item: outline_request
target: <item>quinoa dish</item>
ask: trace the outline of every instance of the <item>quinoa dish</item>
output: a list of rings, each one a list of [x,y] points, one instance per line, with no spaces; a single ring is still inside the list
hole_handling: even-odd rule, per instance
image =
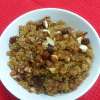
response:
[[[36,21],[29,21],[24,25],[19,26],[19,31],[18,35],[11,37],[9,41],[9,50],[7,53],[8,57],[9,55],[9,59],[8,66],[9,64],[11,70],[10,74],[12,78],[16,80],[19,84],[30,92],[42,94],[52,95],[70,92],[76,89],[82,83],[89,73],[93,59],[93,50],[89,39],[87,36],[88,32],[78,31],[72,27],[68,25],[63,21],[61,20],[57,21],[53,21],[48,15],[40,20]]]

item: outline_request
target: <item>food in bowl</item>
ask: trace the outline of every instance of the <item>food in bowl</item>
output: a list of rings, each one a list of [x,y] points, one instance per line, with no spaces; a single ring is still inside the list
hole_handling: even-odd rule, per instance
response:
[[[79,31],[75,31],[75,29],[70,26],[65,24],[65,22],[61,20],[56,22],[51,19],[51,18],[47,16],[40,20],[35,22],[31,21],[27,22],[26,25],[20,26],[19,27],[19,35],[11,37],[9,41],[9,46],[10,50],[8,51],[9,61],[9,65],[11,69],[11,71],[10,75],[21,85],[29,91],[31,92],[48,94],[49,95],[54,95],[60,93],[64,93],[72,91],[78,87],[83,81],[87,76],[92,63],[93,57],[93,51],[90,42],[89,38],[87,38],[87,32]]]

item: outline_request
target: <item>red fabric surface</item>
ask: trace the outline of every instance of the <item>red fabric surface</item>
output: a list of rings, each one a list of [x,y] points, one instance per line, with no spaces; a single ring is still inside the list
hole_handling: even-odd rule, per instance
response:
[[[3,31],[9,23],[17,17],[26,12],[32,10],[39,8],[50,7],[54,7],[67,9],[77,13],[87,19],[94,27],[97,31],[99,35],[100,29],[100,0],[0,0],[0,33],[4,32]],[[100,96],[100,77],[99,77],[94,86],[83,96],[78,99],[80,100],[99,100]],[[17,100],[17,98],[15,97],[5,89],[1,82],[0,83],[0,100]]]

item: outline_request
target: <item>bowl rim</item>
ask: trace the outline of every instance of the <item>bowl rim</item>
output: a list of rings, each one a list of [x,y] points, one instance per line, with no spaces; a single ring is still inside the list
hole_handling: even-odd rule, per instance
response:
[[[11,22],[4,30],[1,35],[0,38],[0,44],[1,42],[1,37],[2,39],[7,29],[9,29],[9,28],[12,24],[16,23],[17,20],[19,20],[25,16],[27,16],[29,14],[36,12],[48,10],[55,10],[60,11],[66,13],[66,12],[73,15],[74,16],[78,17],[79,18],[83,21],[91,28],[95,35],[98,41],[98,42],[100,46],[100,39],[96,31],[92,25],[91,26],[90,22],[88,22],[85,18],[80,16],[80,15],[75,12],[75,13],[72,11],[66,9],[58,8],[40,8],[38,9],[32,10],[20,15],[21,16],[19,16],[12,21]],[[82,96],[83,95],[93,86],[97,79],[100,73],[100,67],[96,75],[95,74],[95,78],[93,78],[93,80],[90,84],[89,86],[88,84],[88,88],[87,88],[82,92],[78,93],[76,97],[74,98],[76,99]],[[3,80],[2,75],[0,75],[0,79],[3,84],[8,91],[13,95],[16,97],[21,99],[20,96],[20,95],[13,93],[12,92],[5,82]]]

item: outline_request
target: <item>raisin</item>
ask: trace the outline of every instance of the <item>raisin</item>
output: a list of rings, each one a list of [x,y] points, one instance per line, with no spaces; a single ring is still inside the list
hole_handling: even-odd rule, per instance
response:
[[[14,36],[10,38],[9,43],[12,44],[16,42],[16,40],[17,36]]]
[[[44,27],[42,22],[38,22],[36,25],[36,30],[43,29]]]
[[[66,82],[66,78],[63,77],[62,80],[62,82]]]
[[[72,28],[70,27],[66,27],[68,28],[63,28],[61,32],[62,32],[63,36],[65,34],[70,34],[72,30]]]
[[[48,28],[48,24],[46,20],[42,19],[44,20],[40,20],[36,25],[36,30],[43,29],[44,29]]]
[[[66,78],[62,77],[61,80],[56,80],[61,83],[62,83],[66,82]]]
[[[28,83],[29,86],[34,86],[34,84],[32,80],[29,80]]]
[[[44,78],[41,76],[33,76],[32,79],[33,82],[35,87],[42,87],[43,86]]]
[[[20,80],[25,80],[26,79],[25,75],[26,77],[25,73],[21,74],[22,73],[19,73],[20,77]]]
[[[41,69],[45,69],[47,67],[44,63],[44,65],[42,64],[38,67]]]
[[[48,45],[47,50],[51,55],[54,51],[54,46],[53,46],[49,44]]]
[[[45,60],[50,58],[50,53],[46,50],[45,50],[42,55],[42,58]]]
[[[82,44],[87,45],[90,43],[89,39],[87,38],[83,38],[81,42]]]

